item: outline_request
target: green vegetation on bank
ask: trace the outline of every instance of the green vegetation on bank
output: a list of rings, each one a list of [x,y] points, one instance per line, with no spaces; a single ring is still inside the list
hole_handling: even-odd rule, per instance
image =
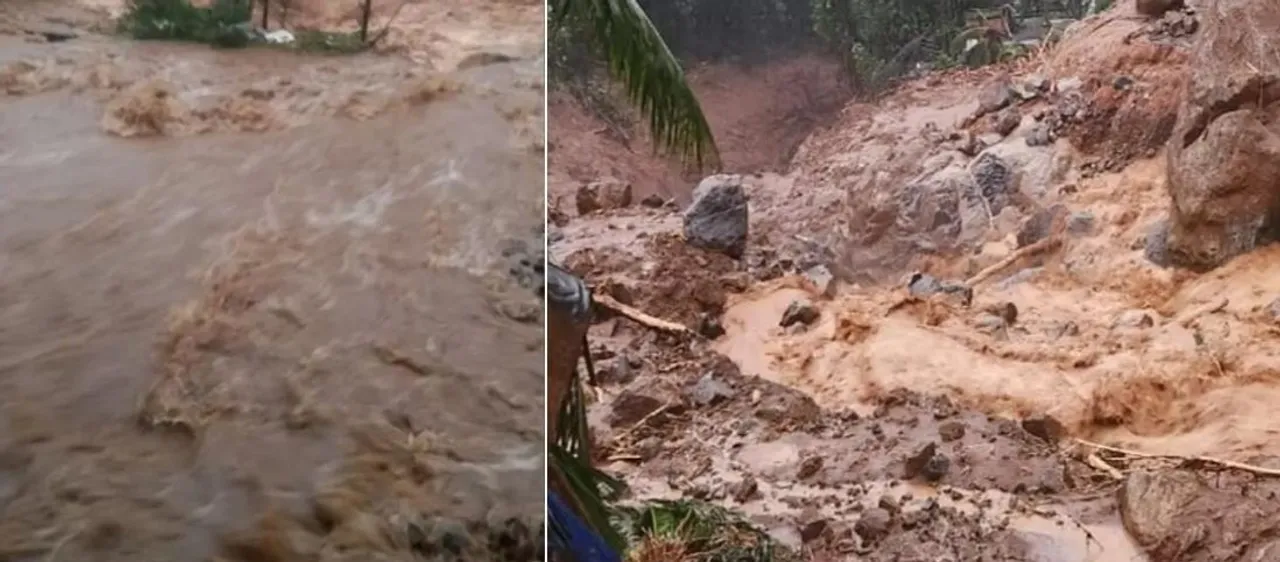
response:
[[[316,30],[293,30],[294,42],[278,45],[267,42],[253,26],[253,0],[216,0],[208,7],[196,7],[188,0],[132,0],[118,23],[120,32],[140,40],[163,40],[196,42],[223,48],[240,48],[255,44],[269,45],[307,52],[329,54],[350,54],[367,50],[373,41],[367,41],[367,29],[355,32],[332,32]]]

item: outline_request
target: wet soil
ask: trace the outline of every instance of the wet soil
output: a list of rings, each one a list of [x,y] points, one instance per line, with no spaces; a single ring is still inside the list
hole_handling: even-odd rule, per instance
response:
[[[740,509],[775,535],[821,560],[1268,560],[1275,523],[1270,502],[1276,489],[1277,423],[1268,406],[1276,396],[1275,288],[1264,283],[1280,268],[1278,249],[1262,248],[1206,275],[1163,269],[1149,261],[1150,231],[1167,213],[1162,156],[1147,157],[1175,105],[1166,86],[1185,71],[1183,46],[1124,39],[1130,31],[1146,29],[1122,7],[1086,21],[1047,57],[999,68],[931,76],[907,84],[873,106],[850,104],[836,122],[805,139],[786,172],[745,175],[744,188],[752,203],[747,257],[737,261],[683,244],[679,209],[625,208],[572,218],[560,230],[550,252],[601,291],[653,315],[683,323],[701,334],[688,342],[606,314],[592,332],[593,352],[604,384],[592,412],[603,465],[632,484],[634,497],[701,497]],[[990,218],[976,244],[951,254],[927,243],[911,216],[877,213],[876,200],[927,178],[929,165],[972,159],[954,141],[967,133],[985,137],[986,149],[1013,164],[1021,202]],[[1012,132],[993,136],[974,115],[980,91],[1003,72],[1016,82],[1034,75],[1082,79],[1089,109],[1053,144],[1032,146],[1038,113],[1063,102],[1054,91],[1017,104],[1023,120]],[[973,286],[972,302],[910,296],[904,278],[913,271],[960,283],[1009,257],[1038,228],[1059,242],[1053,251],[1012,262]],[[824,296],[802,272],[814,263],[845,268],[833,296]],[[785,310],[803,299],[813,308],[812,321],[780,326]],[[1132,77],[1134,90],[1115,96],[1101,75]],[[885,225],[878,248],[854,236]],[[1073,147],[1073,139],[1107,137],[1116,145]],[[1107,133],[1122,112],[1134,137]],[[1056,223],[1054,212],[1077,221],[1072,230]]]
[[[268,50],[225,52],[194,45],[136,44],[82,27],[76,40],[49,44],[0,35],[0,61],[17,61],[25,72],[0,102],[0,225],[0,397],[0,560],[409,560],[445,554],[470,559],[534,560],[542,514],[542,395],[540,305],[527,266],[539,257],[542,200],[540,52],[528,51],[509,62],[447,72],[449,95],[418,97],[355,115],[334,110],[362,92],[404,92],[437,75],[408,58],[382,54],[318,58]],[[281,116],[280,126],[248,127],[228,112],[171,112],[166,125],[128,139],[106,121],[118,97],[158,76],[188,111],[201,99],[245,98]],[[48,21],[45,5],[17,3],[5,6],[6,22]]]

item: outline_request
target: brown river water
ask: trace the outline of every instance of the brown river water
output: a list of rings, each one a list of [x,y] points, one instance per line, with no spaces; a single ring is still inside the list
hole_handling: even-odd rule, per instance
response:
[[[540,44],[502,45],[509,62],[428,69],[411,58],[381,53],[332,59],[261,49],[225,53],[194,45],[140,44],[89,33],[61,44],[31,43],[16,25],[0,38],[0,67],[9,69],[9,96],[0,95],[0,500],[0,560],[410,560],[424,548],[411,530],[458,521],[481,548],[486,528],[514,518],[537,530],[542,513],[542,352],[540,304],[531,287],[510,275],[514,261],[540,259],[542,210],[542,90]],[[159,130],[124,138],[108,116],[124,97],[157,90],[176,107]],[[237,118],[247,103],[258,120]]]

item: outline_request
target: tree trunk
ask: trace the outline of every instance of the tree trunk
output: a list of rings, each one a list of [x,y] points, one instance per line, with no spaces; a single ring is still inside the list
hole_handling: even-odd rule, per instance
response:
[[[366,43],[368,36],[368,28],[372,13],[372,0],[364,0],[360,22],[360,39],[362,43]]]
[[[262,0],[263,11],[262,12],[262,21],[261,26],[263,30],[267,30],[269,26],[269,20],[268,22],[269,12],[270,0]]]

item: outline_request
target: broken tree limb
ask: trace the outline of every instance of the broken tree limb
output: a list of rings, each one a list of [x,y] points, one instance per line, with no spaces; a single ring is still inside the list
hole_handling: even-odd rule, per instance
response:
[[[1090,453],[1085,457],[1086,463],[1095,469],[1106,473],[1116,480],[1121,480],[1124,478],[1124,474],[1118,469],[1112,466],[1104,461],[1094,453]]]
[[[1193,455],[1156,454],[1138,451],[1096,443],[1075,437],[1076,442],[1085,446],[1133,457],[1156,459],[1167,459],[1187,461],[1194,461],[1221,466],[1227,468],[1237,469],[1261,475],[1274,476],[1280,476],[1280,469],[1269,468],[1223,459],[1212,457]]]
[[[1203,304],[1181,315],[1175,320],[1178,325],[1185,328],[1198,318],[1206,314],[1212,314],[1224,310],[1230,301],[1225,297],[1221,297],[1217,299]]]
[[[652,329],[669,333],[684,335],[693,335],[692,331],[684,325],[655,317],[635,308],[621,303],[606,294],[596,294],[591,297],[595,304]]]
[[[1063,241],[1056,237],[1051,237],[1023,247],[1016,250],[998,262],[984,269],[966,281],[965,285],[971,287],[981,283],[1023,258],[1058,249]]]

